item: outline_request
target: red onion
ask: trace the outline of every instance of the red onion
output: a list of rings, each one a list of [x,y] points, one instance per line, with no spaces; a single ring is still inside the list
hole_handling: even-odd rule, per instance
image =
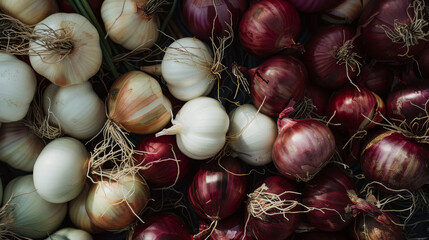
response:
[[[317,231],[313,231],[311,232],[299,233],[295,234],[291,240],[316,240],[314,239],[321,240],[349,240],[349,238],[346,233],[342,231],[340,232],[331,232]]]
[[[302,12],[313,13],[319,12],[327,10],[336,6],[344,0],[289,0],[290,3],[295,6],[298,10]]]
[[[185,175],[190,171],[191,159],[182,153],[179,149],[177,145],[175,136],[168,135],[157,137],[153,135],[149,135],[140,141],[135,150],[142,151],[142,154],[135,154],[136,163],[139,167],[139,172],[144,178],[150,182],[163,187],[169,186],[183,179]]]
[[[381,216],[375,217],[365,214],[360,214],[356,217],[354,221],[350,226],[349,230],[350,234],[349,235],[355,240],[402,240],[402,228],[396,224],[400,223],[398,219],[392,214],[388,212],[383,212]]]
[[[242,175],[244,171],[242,163],[237,159],[230,157],[223,157],[220,162],[216,161],[212,161],[201,165],[200,169],[196,173],[191,184],[188,189],[188,197],[192,207],[201,218],[217,221],[232,215],[239,207],[243,203],[246,192],[246,176]]]
[[[143,222],[139,222],[135,228],[132,236],[132,240],[192,240],[192,235],[188,231],[187,227],[183,221],[180,217],[172,213],[168,212],[161,212],[149,216],[145,218],[143,218]]]
[[[247,0],[219,0],[215,1],[211,0],[183,0],[183,19],[185,24],[188,28],[197,38],[205,41],[209,41],[211,36],[214,39],[228,35],[230,30],[228,24],[234,29],[236,29],[248,5]]]
[[[300,29],[300,18],[298,13],[294,6],[287,1],[283,0],[261,0],[252,5],[244,14],[241,20],[238,31],[240,43],[245,50],[251,54],[260,57],[268,57],[289,48],[299,48],[300,45],[295,43],[295,41],[298,36]]]
[[[335,147],[335,140],[333,134],[329,128],[325,125],[316,120],[310,119],[292,119],[285,116],[287,109],[279,115],[278,122],[279,133],[274,143],[272,158],[277,170],[284,176],[290,179],[307,181],[311,180],[316,173],[320,171],[334,153]]]
[[[428,43],[424,49],[416,56],[416,60],[415,69],[416,75],[425,78],[429,78],[429,45]]]
[[[429,111],[429,82],[423,81],[417,81],[405,86],[401,84],[396,87],[388,96],[386,100],[387,115],[392,121],[398,124],[405,120],[407,124],[410,131],[417,135],[421,133],[424,135],[427,130],[428,126],[423,124],[427,119],[427,111]]]
[[[300,194],[296,192],[295,187],[282,177],[278,176],[272,176],[264,179],[257,189],[253,193],[249,194],[249,198],[246,204],[246,230],[257,239],[283,240],[290,236],[299,225],[301,217]]]
[[[387,65],[380,63],[376,63],[372,64],[367,64],[363,67],[360,75],[357,80],[357,85],[365,87],[378,95],[383,98],[390,92],[393,81],[393,72]]]
[[[247,233],[243,239],[243,234],[245,234],[244,228],[244,224],[243,213],[240,211],[231,216],[219,221],[216,227],[211,234],[209,239],[214,240],[256,240]],[[209,225],[204,221],[200,221],[199,230],[209,229]]]
[[[359,44],[353,40],[355,33],[351,28],[341,25],[328,25],[330,26],[323,27],[312,36],[305,46],[306,51],[304,55],[304,62],[306,65],[309,73],[310,79],[321,87],[333,89],[343,87],[355,79],[360,70],[362,52],[361,52]]]
[[[429,27],[428,23],[429,15],[424,13],[425,4],[425,0],[378,0],[369,2],[362,13],[358,23],[361,28],[361,42],[366,53],[371,57],[377,60],[394,64],[400,64],[421,51],[429,38],[428,33]]]
[[[331,93],[327,90],[318,86],[311,82],[309,82],[306,89],[305,94],[305,96],[309,99],[311,99],[312,103],[314,106],[312,113],[316,114],[318,116],[325,116],[326,114],[326,109],[330,96]]]
[[[338,91],[332,95],[328,103],[327,114],[328,118],[332,117],[331,122],[333,124],[332,128],[344,131],[352,135],[356,133],[356,131],[367,130],[373,127],[383,119],[381,115],[385,115],[385,106],[383,100],[376,94],[364,87],[360,87],[359,90],[351,85]]]
[[[406,189],[412,191],[417,189],[424,185],[429,179],[429,166],[428,161],[429,151],[426,145],[420,144],[414,140],[405,136],[397,131],[390,130],[378,133],[371,137],[363,148],[360,155],[360,160],[362,171],[368,181],[376,181],[391,189],[398,190]],[[388,189],[380,188],[383,190],[389,192]]]
[[[355,190],[355,186],[353,180],[340,169],[338,168],[328,166],[318,173],[314,179],[304,185],[302,203],[308,208],[317,208],[306,213],[306,216],[308,220],[312,225],[320,230],[333,232],[344,229],[352,220],[351,210],[350,206],[353,205],[348,195],[349,190]]]
[[[289,105],[291,101],[298,102],[303,98],[307,83],[307,71],[305,66],[299,59],[289,56],[283,56],[277,55],[266,60],[261,64],[255,68],[247,69],[243,67],[239,67],[239,70],[248,74],[251,78],[251,92],[253,104],[258,108],[262,105],[260,111],[268,115],[277,116],[285,107]]]

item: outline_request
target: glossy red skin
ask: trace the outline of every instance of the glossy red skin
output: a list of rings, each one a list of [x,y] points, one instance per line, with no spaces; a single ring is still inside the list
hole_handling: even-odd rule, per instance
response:
[[[326,167],[321,171],[309,182],[304,186],[303,193],[303,204],[308,207],[322,208],[326,208],[323,212],[316,210],[310,211],[306,213],[307,220],[315,227],[323,231],[333,232],[342,230],[350,224],[352,220],[351,214],[346,212],[346,207],[353,204],[349,198],[346,190],[356,190],[355,185],[352,179],[344,173],[341,169],[333,167]],[[338,212],[328,210],[326,209],[334,209]],[[343,218],[340,217],[339,212]]]
[[[245,237],[243,239],[244,229],[244,221],[242,212],[237,212],[231,216],[219,221],[214,230],[211,234],[209,239],[214,240],[255,240],[255,238],[251,237],[247,232]],[[200,231],[204,230],[209,228],[209,223],[204,221],[200,221],[199,227]]]
[[[286,118],[281,120],[284,124],[279,129],[279,133],[274,143],[272,153],[273,162],[280,173],[287,178],[293,180],[302,180],[307,181],[323,167],[333,154],[335,149],[335,139],[330,129],[325,125],[313,119],[290,119]]]
[[[366,118],[367,117],[371,118],[371,113],[375,108],[375,113],[379,112],[371,119],[375,122],[380,122],[383,120],[380,114],[385,115],[385,105],[380,97],[366,88],[360,86],[359,90],[353,86],[349,86],[339,90],[332,95],[328,103],[327,114],[328,118],[332,117],[331,122],[332,123],[331,127],[338,130],[346,132],[352,135],[358,131],[371,129],[377,125]]]
[[[328,25],[330,26],[323,27],[312,36],[305,46],[305,51],[303,58],[308,70],[310,79],[315,83],[322,87],[330,89],[336,89],[350,85],[350,81],[347,76],[346,71],[346,64],[339,64],[335,56],[340,48],[343,46],[346,41],[352,40],[355,34],[351,28],[341,25]],[[349,51],[351,51],[362,57],[362,52],[359,43],[353,42],[353,48]],[[358,71],[354,65],[355,71],[352,71],[350,67],[348,73],[351,80],[355,80]],[[356,60],[361,61],[361,58],[355,57]]]
[[[192,235],[188,231],[187,227],[181,218],[176,215],[172,213],[166,212],[160,212],[143,219],[144,223],[139,221],[136,227],[132,236],[132,240],[192,240]]]
[[[410,46],[408,56],[399,56],[406,53],[407,49],[404,45],[404,43],[395,43],[388,37],[383,29],[378,26],[381,25],[385,25],[391,29],[392,29],[395,22],[406,24],[410,24],[410,19],[407,14],[408,7],[414,0],[379,0],[375,1],[371,1],[365,6],[357,24],[362,27],[361,30],[360,40],[365,52],[374,59],[379,61],[397,65],[402,63],[420,52],[424,47],[427,42],[420,40],[418,45]],[[414,10],[408,11],[412,19],[414,16]],[[429,29],[427,25],[422,31],[426,33]],[[429,22],[429,15],[425,14],[425,20]],[[376,14],[374,18],[370,22],[370,18]]]
[[[398,132],[390,131],[385,131],[374,136],[362,150],[360,156],[360,161],[363,173],[368,181],[376,181],[388,187],[396,190],[405,189],[412,191],[422,187],[429,179],[429,159],[428,161],[429,151],[427,146],[418,143],[411,139],[407,138]],[[380,189],[389,192],[386,188],[380,187]]]
[[[192,207],[201,218],[212,220],[220,220],[233,214],[245,200],[247,177],[244,175],[239,176],[236,174],[244,174],[243,164],[237,159],[229,157],[225,157],[220,161],[223,167],[229,171],[227,172],[219,166],[218,161],[210,161],[212,162],[202,164],[200,168],[195,175],[188,189],[188,198]]]
[[[217,1],[209,0],[184,0],[182,10],[184,23],[193,35],[202,41],[209,41],[213,34],[214,39],[228,35],[229,29],[228,25],[231,25],[234,30],[237,28],[242,16],[248,7],[248,0],[215,0]],[[214,25],[214,31],[212,32]],[[213,26],[214,19],[215,21]]]
[[[327,10],[336,6],[342,2],[344,1],[342,0],[289,0],[297,9],[298,10],[302,12],[313,13],[321,12]]]
[[[298,36],[300,29],[300,18],[298,12],[293,5],[286,1],[282,0],[261,0],[250,6],[243,16],[239,26],[238,33],[240,42],[243,48],[250,54],[263,58],[273,55],[293,46]]]
[[[331,92],[317,85],[312,82],[309,82],[306,89],[305,94],[306,97],[312,100],[312,103],[315,107],[312,112],[318,116],[325,116],[326,114],[326,109],[331,93]]]
[[[250,217],[247,223],[247,231],[257,239],[283,240],[290,236],[300,224],[301,217],[301,213],[285,213],[286,219],[283,214],[269,215],[263,214],[261,219],[250,216]],[[285,200],[289,200],[301,202],[300,195],[291,193],[283,193],[287,191],[296,192],[296,188],[284,178],[279,176],[272,176],[264,179],[258,187],[264,184],[269,188],[263,192],[275,193],[274,194],[280,195],[280,199]],[[298,205],[289,211],[300,211],[301,207]],[[245,221],[247,221],[249,212],[246,208]],[[270,208],[269,213],[275,213],[276,210]]]
[[[374,218],[368,215],[360,214],[358,215],[348,229],[350,237],[354,240],[402,240],[402,230],[400,226],[394,224],[393,222],[400,223],[400,221],[392,214],[388,212],[383,212],[382,216],[386,219],[389,219],[388,222],[379,222]],[[368,234],[366,236],[365,232]]]
[[[406,86],[401,85],[390,93],[387,97],[385,102],[387,110],[387,115],[392,121],[399,120],[398,122],[405,120],[410,123],[413,119],[426,116],[424,109],[429,110],[429,105],[425,106],[429,99],[429,81],[417,81],[419,82],[414,82]],[[419,123],[423,124],[424,119]]]
[[[390,92],[393,81],[393,73],[391,69],[387,65],[380,63],[375,63],[374,65],[370,64],[365,65],[362,69],[360,74],[357,80],[357,85],[365,87],[370,90],[374,92],[378,95],[383,98]]]
[[[308,80],[306,66],[298,59],[293,57],[277,55],[269,58],[257,67],[249,69],[240,68],[251,76],[251,94],[253,104],[258,108],[262,105],[260,110],[261,112],[271,116],[276,116],[293,100],[295,103],[301,100],[304,95]]]
[[[177,145],[175,136],[168,135],[157,137],[153,135],[148,135],[137,144],[136,150],[142,151],[142,154],[135,154],[136,164],[142,167],[147,166],[149,167],[146,169],[142,168],[138,170],[144,178],[155,185],[163,187],[167,187],[175,183],[177,177],[177,182],[183,179],[190,170],[191,162],[192,160],[180,151]],[[173,159],[162,162],[156,162],[157,160]],[[177,163],[174,159],[177,158],[178,162]],[[151,162],[154,165],[150,165]]]

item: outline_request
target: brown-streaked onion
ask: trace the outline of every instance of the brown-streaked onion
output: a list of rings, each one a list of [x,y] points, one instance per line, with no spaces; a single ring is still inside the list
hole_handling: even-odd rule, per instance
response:
[[[86,209],[89,217],[94,224],[99,227],[106,230],[119,230],[125,228],[135,220],[140,212],[146,207],[150,197],[150,190],[145,180],[137,175],[126,175],[117,180],[105,179],[98,181],[91,186],[86,201]]]
[[[346,0],[334,7],[325,11],[322,15],[322,19],[330,23],[337,24],[349,24],[353,22],[359,18],[364,8],[368,3],[368,2],[372,0]]]

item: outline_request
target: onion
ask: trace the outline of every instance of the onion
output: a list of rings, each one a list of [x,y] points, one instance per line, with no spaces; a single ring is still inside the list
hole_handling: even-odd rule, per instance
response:
[[[357,79],[357,85],[365,87],[378,95],[383,98],[390,92],[393,81],[393,71],[387,65],[380,63],[376,63],[372,64],[366,64],[362,69],[361,73]]]
[[[425,78],[429,78],[429,68],[426,66],[429,66],[429,44],[427,44],[425,48],[416,56],[416,62],[415,71],[418,75],[416,76],[420,76]]]
[[[244,168],[241,162],[234,158],[230,157],[225,157],[217,161],[212,161],[201,165],[200,168],[195,175],[188,189],[188,198],[192,207],[201,218],[216,221],[223,219],[233,214],[243,202],[246,194],[246,182],[247,178],[244,174]]]
[[[400,222],[394,215],[388,212],[384,212],[376,218],[370,215],[364,214],[359,214],[351,225],[349,229],[350,235],[354,240],[398,240],[402,239],[402,228],[398,225]],[[381,221],[382,218],[385,221]]]
[[[278,55],[271,57],[255,68],[247,69],[243,67],[238,67],[240,71],[247,73],[251,78],[251,94],[253,104],[263,113],[268,115],[277,116],[291,101],[298,102],[303,98],[308,81],[306,66],[298,59],[290,56],[284,56]]]
[[[298,10],[302,12],[313,13],[320,12],[326,10],[327,10],[336,6],[344,0],[289,0],[290,3],[294,5],[297,9]]]
[[[326,114],[326,110],[327,106],[331,93],[327,89],[320,87],[312,82],[309,82],[305,91],[305,97],[306,97],[311,100],[311,104],[313,104],[314,108],[312,109],[312,113],[315,114],[320,117],[321,116],[325,116]]]
[[[234,31],[237,27],[242,16],[247,8],[248,2],[247,0],[221,0],[215,2],[211,0],[202,0],[198,1],[192,0],[185,0],[183,3],[182,15],[185,24],[193,35],[197,38],[208,42],[211,38],[216,39],[219,37],[225,37],[230,34],[230,25]]]
[[[212,240],[256,240],[248,234],[245,233],[244,225],[244,221],[241,210],[231,216],[226,218],[219,221],[216,227],[211,234],[209,239]],[[202,230],[206,229],[210,226],[206,222],[200,221],[199,225],[199,229]],[[245,236],[243,239],[243,234]]]
[[[300,29],[300,18],[298,13],[294,6],[288,2],[283,0],[261,0],[250,6],[243,16],[238,29],[240,43],[245,50],[251,54],[260,57],[267,57],[283,51],[289,48],[300,48],[300,45],[295,43],[295,41],[298,36]]]
[[[329,9],[323,13],[322,18],[324,20],[330,23],[337,24],[345,24],[354,22],[355,20],[359,18],[364,8],[371,0],[344,0],[343,2],[331,9]]]
[[[278,171],[284,176],[290,179],[307,181],[311,180],[316,173],[320,171],[334,153],[335,147],[335,140],[332,132],[327,126],[313,119],[290,119],[285,116],[287,109],[279,116],[278,123],[279,133],[273,145],[273,161]]]
[[[293,240],[316,240],[314,239],[321,240],[349,240],[349,239],[345,232],[340,231],[338,232],[332,232],[316,231],[312,231],[310,232],[298,233],[294,235],[293,236]]]
[[[20,20],[22,22],[26,24],[33,25],[38,23],[50,15],[54,13],[58,12],[57,0],[27,0],[23,1],[9,0],[2,0],[0,3],[0,7],[1,11]]]
[[[315,208],[312,210],[307,212],[306,216],[309,222],[315,227],[323,231],[338,231],[348,226],[352,220],[352,214],[350,206],[353,204],[349,197],[348,192],[350,190],[355,190],[355,185],[352,179],[341,170],[338,168],[328,166],[318,173],[314,179],[304,185],[302,203],[309,208]]]
[[[416,81],[404,86],[403,84],[399,84],[392,92],[390,92],[386,99],[387,116],[395,123],[400,126],[404,120],[408,131],[409,130],[417,135],[424,135],[428,127],[426,122],[427,122],[429,107],[428,103],[429,97],[429,82],[425,81]]]
[[[139,222],[135,228],[132,234],[132,240],[191,240],[192,238],[191,234],[188,231],[187,227],[183,221],[180,217],[173,213],[167,212],[160,212],[143,218],[143,222]]]
[[[283,240],[290,236],[298,226],[300,222],[301,213],[298,212],[301,210],[300,201],[300,194],[296,192],[296,188],[285,179],[279,176],[272,176],[264,179],[253,192],[248,195],[249,197],[246,204],[246,220],[247,231],[257,239]]]
[[[92,236],[87,232],[83,230],[75,228],[69,227],[65,227],[67,228],[63,228],[55,232],[47,238],[44,240],[65,240],[63,239],[72,240],[93,240]]]
[[[343,87],[355,80],[355,77],[359,74],[361,64],[362,66],[361,58],[362,54],[359,43],[354,41],[354,30],[347,26],[337,25],[331,25],[321,28],[312,36],[305,46],[306,51],[303,57],[308,70],[310,79],[315,83],[322,87],[327,88],[334,89]]]
[[[150,197],[150,190],[145,180],[137,175],[125,175],[117,181],[106,179],[98,181],[91,186],[88,195],[86,202],[86,209],[89,217],[94,224],[99,227],[106,230],[119,230],[125,228],[134,221],[135,221],[138,215],[146,206]]]
[[[328,117],[332,117],[331,121],[334,125],[332,127],[341,131],[344,131],[351,135],[355,134],[358,131],[367,130],[373,127],[384,119],[380,116],[385,114],[385,106],[383,100],[378,95],[363,87],[357,89],[352,86],[348,86],[339,90],[331,96],[326,113]]]
[[[406,60],[420,52],[424,47],[428,38],[428,33],[429,27],[428,25],[429,15],[424,13],[425,9],[425,1],[421,0],[379,0],[377,1],[371,1],[364,9],[358,23],[362,29],[360,37],[365,52],[371,57],[377,60],[393,64],[401,64]]]
[[[363,173],[368,181],[376,181],[382,184],[386,187],[396,190],[401,190],[406,189],[412,191],[422,187],[429,179],[429,166],[427,158],[429,151],[426,145],[418,143],[414,139],[409,138],[398,132],[391,130],[378,133],[371,137],[363,148],[360,155],[360,161]],[[381,188],[381,190],[389,192],[389,189]]]
[[[182,153],[178,147],[174,136],[165,135],[165,136],[156,137],[153,135],[149,135],[140,141],[136,147],[136,150],[142,152],[142,154],[135,154],[136,164],[139,168],[139,172],[146,180],[159,186],[165,187],[176,183],[184,178],[190,169],[191,163],[191,159]]]

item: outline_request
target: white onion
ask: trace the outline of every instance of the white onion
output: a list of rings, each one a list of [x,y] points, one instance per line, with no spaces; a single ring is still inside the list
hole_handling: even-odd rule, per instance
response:
[[[51,203],[46,201],[40,197],[35,189],[33,182],[33,175],[27,175],[14,178],[8,183],[5,189],[3,197],[3,204],[7,203],[10,198],[14,196],[12,200],[8,204],[12,211],[13,221],[11,227],[11,231],[20,235],[31,238],[41,238],[46,236],[54,231],[59,227],[66,215],[67,211],[67,205],[63,203],[61,204]]]
[[[69,137],[62,137],[54,140],[47,144],[38,157],[34,166],[33,174],[35,187],[40,196],[47,201],[55,203],[65,203],[77,197],[83,188],[86,178],[88,159],[89,161],[89,154],[84,145],[76,139]]]
[[[87,232],[83,230],[69,227],[65,228],[63,228],[57,231],[45,239],[47,240],[93,240],[92,236]]]
[[[56,0],[0,0],[0,9],[5,13],[20,20],[23,23],[31,25],[35,24],[39,22],[51,14],[58,12],[58,6]]]

